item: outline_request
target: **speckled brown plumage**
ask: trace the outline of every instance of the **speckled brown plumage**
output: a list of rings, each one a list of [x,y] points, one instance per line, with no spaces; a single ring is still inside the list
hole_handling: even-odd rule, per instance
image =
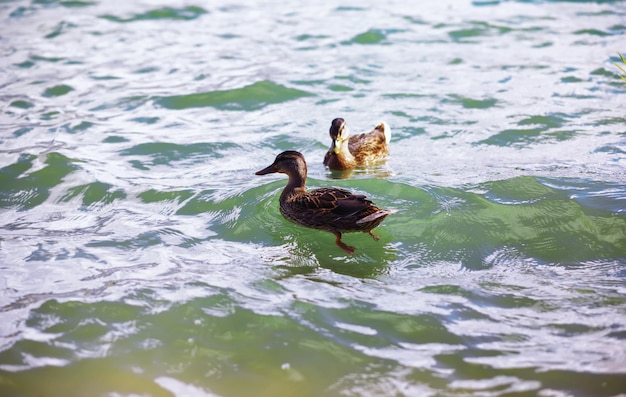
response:
[[[355,248],[344,244],[341,240],[342,233],[353,232],[364,232],[369,234],[377,241],[378,237],[371,231],[382,222],[385,217],[394,211],[381,209],[363,195],[354,194],[349,191],[339,188],[323,188],[307,191],[305,186],[306,182],[307,171],[305,159],[298,151],[287,151],[278,155],[273,163],[264,169],[257,172],[256,175],[263,175],[271,173],[286,173],[289,178],[287,185],[281,194],[279,201],[281,214],[288,220],[300,225],[333,233],[336,238],[336,244],[346,252],[350,254],[354,253]]]
[[[352,136],[349,135],[349,131],[345,120],[341,118],[336,118],[331,123],[329,134],[332,140],[331,146],[325,156],[323,163],[331,169],[340,170],[344,170],[367,165],[382,160],[389,155],[390,128],[384,121],[376,125],[372,131]]]

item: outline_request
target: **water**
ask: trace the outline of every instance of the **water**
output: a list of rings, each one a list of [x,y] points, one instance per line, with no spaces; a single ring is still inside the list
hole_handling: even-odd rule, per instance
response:
[[[613,63],[625,52],[626,2],[584,2],[518,1],[356,2],[304,4],[297,2],[123,2],[18,0],[0,2],[0,107],[0,394],[6,396],[626,396],[626,86]],[[253,175],[288,148],[302,151],[309,163],[309,187],[335,185],[366,194],[382,207],[398,210],[377,228],[378,242],[363,234],[347,234],[344,241],[358,248],[354,257],[343,254],[330,234],[298,227],[281,218],[277,202],[285,177]],[[392,128],[391,158],[384,164],[343,174],[328,172],[321,163],[329,142],[327,131],[333,117],[344,117],[355,132],[368,129],[383,118]]]

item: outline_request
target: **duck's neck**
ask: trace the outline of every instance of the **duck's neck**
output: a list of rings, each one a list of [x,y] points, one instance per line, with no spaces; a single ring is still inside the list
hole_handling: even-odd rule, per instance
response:
[[[348,162],[354,162],[355,158],[349,150],[349,140],[347,139],[341,143],[340,152],[336,155],[339,157]]]
[[[349,150],[348,140],[341,143],[341,145],[338,152],[335,152],[336,146],[332,147],[332,154],[326,164],[327,165],[332,168],[341,170],[346,169],[352,168],[356,166],[356,159],[353,155]]]
[[[284,189],[280,197],[280,201],[284,201],[290,197],[296,195],[304,194],[306,191],[305,183],[306,185],[306,176],[299,173],[289,174],[289,179],[287,185]]]

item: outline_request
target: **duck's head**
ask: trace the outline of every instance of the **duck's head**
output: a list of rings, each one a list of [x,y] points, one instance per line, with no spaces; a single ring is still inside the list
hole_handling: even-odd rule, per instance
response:
[[[329,132],[330,136],[333,141],[333,149],[336,154],[339,154],[342,150],[344,144],[347,145],[349,138],[349,130],[347,124],[343,118],[335,118],[331,123]]]
[[[302,154],[296,151],[286,151],[279,154],[271,165],[255,173],[257,175],[264,175],[272,173],[283,173],[290,176],[295,175],[306,177],[307,172],[307,168],[305,160]]]

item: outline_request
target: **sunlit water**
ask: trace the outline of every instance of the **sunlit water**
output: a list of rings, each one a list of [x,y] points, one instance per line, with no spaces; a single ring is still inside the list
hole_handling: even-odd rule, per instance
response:
[[[383,2],[277,2],[33,1],[0,2],[0,396],[626,396],[626,84],[619,77],[618,52],[626,53],[626,2],[475,1]],[[365,234],[347,234],[343,241],[358,248],[354,256],[345,256],[330,234],[287,223],[278,212],[278,197],[286,181],[284,175],[254,176],[282,150],[300,150],[309,162],[309,187],[336,185],[366,194],[381,207],[397,210],[375,231],[382,237],[377,243]],[[344,174],[331,173],[320,164],[329,145],[328,128],[333,117],[344,117],[354,132],[366,130],[383,118],[392,128],[391,155],[386,163]]]

